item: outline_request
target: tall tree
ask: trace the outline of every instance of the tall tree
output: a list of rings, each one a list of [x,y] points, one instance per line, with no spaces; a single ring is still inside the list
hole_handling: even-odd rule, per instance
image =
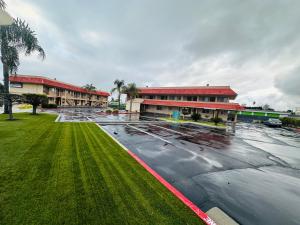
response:
[[[4,86],[1,82],[0,84],[0,94],[3,93],[4,93]]]
[[[0,85],[0,95],[4,93],[4,86],[1,82]],[[4,106],[3,105],[3,101],[0,97],[0,107]]]
[[[129,112],[131,113],[132,111],[132,107],[133,99],[137,97],[138,93],[138,88],[137,88],[135,83],[131,83],[127,84],[127,85],[123,87],[122,93],[127,94],[128,98],[129,96],[130,104],[130,108]]]
[[[82,87],[82,88],[86,89],[88,93],[89,105],[90,107],[91,105],[91,100],[93,92],[97,91],[96,90],[96,87],[92,84],[87,84]]]
[[[111,90],[111,94],[112,93],[116,91],[118,92],[118,107],[120,111],[121,105],[121,98],[122,90],[125,84],[124,80],[120,80],[116,79],[114,82],[115,87]]]
[[[9,92],[9,73],[16,72],[20,63],[19,58],[19,52],[24,50],[25,55],[29,55],[34,52],[37,52],[42,59],[46,58],[45,57],[45,53],[43,49],[39,44],[38,40],[35,33],[29,26],[26,22],[18,18],[14,20],[13,25],[5,26],[1,26],[0,31],[1,61],[3,65],[4,89],[4,91],[8,96]],[[9,113],[9,108],[8,110],[9,105],[7,101],[5,101],[5,106],[4,113]],[[4,1],[0,0],[1,7],[5,7]]]

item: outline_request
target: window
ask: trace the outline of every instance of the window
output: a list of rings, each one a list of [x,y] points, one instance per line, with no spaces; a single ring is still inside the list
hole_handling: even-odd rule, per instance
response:
[[[181,101],[180,100],[182,99],[181,96],[177,96],[177,100]]]
[[[160,96],[160,99],[163,100],[167,100],[167,96]]]
[[[175,96],[169,96],[169,100],[175,100]]]
[[[197,96],[188,96],[187,99],[187,101],[197,101]]]
[[[157,108],[156,106],[157,110],[162,110],[162,106],[157,106]]]
[[[154,97],[155,96],[151,95],[150,94],[149,99],[154,99]]]
[[[224,98],[222,97],[217,97],[217,102],[223,102],[224,100]]]
[[[13,88],[23,88],[23,84],[21,83],[10,83],[10,87]]]
[[[202,101],[200,102],[205,101],[205,98],[204,97],[200,97],[199,96],[198,101]]]
[[[210,110],[208,109],[204,109],[203,108],[202,113],[209,114],[210,112]]]
[[[215,102],[216,98],[217,97],[210,97],[209,100],[211,102]]]
[[[43,91],[45,94],[49,94],[49,88],[44,86],[43,87]]]

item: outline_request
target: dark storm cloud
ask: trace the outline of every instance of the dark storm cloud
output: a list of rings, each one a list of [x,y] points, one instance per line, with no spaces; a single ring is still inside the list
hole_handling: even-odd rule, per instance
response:
[[[19,73],[30,74],[42,74],[65,81],[79,84],[92,83],[103,89],[110,90],[114,78],[124,79],[129,82],[135,81],[139,85],[202,85],[207,83],[222,85],[231,85],[240,94],[238,100],[242,103],[248,103],[254,100],[262,104],[266,102],[280,108],[293,107],[300,103],[295,97],[292,101],[289,95],[294,87],[286,85],[290,80],[297,81],[296,74],[290,69],[300,66],[299,57],[300,53],[299,28],[299,15],[300,2],[296,0],[259,1],[221,0],[208,1],[190,0],[184,1],[180,0],[160,0],[102,1],[97,0],[81,1],[67,0],[63,1],[55,0],[7,0],[8,11],[28,21],[37,33],[39,38],[47,53],[47,58],[43,63],[33,57],[23,58]]]

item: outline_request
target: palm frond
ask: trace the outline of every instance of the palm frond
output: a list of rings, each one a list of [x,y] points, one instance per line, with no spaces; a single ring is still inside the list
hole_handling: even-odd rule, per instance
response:
[[[6,7],[6,3],[2,0],[0,0],[0,9],[5,9]]]
[[[135,98],[138,94],[138,88],[137,88],[135,83],[129,83],[129,85],[128,83],[126,87],[125,85],[122,89],[122,93],[129,95],[131,98]]]
[[[86,89],[88,91],[96,91],[96,87],[92,84],[87,84],[82,87],[82,88]]]
[[[43,58],[44,59],[46,55],[43,49],[39,44],[38,40],[35,33],[29,26],[26,22],[21,20],[22,19],[16,18],[18,19],[14,19],[14,23],[6,28],[5,37],[9,44],[9,45],[14,46],[18,49],[24,51],[25,55],[29,55],[34,52],[38,52],[39,56]]]

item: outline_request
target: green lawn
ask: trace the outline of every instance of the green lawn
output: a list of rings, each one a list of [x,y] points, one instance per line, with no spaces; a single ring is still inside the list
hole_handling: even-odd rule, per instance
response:
[[[54,123],[55,115],[42,115],[34,116],[27,114],[14,114],[18,120],[12,121],[6,121],[7,115],[0,115],[0,224],[85,224],[203,224],[196,215],[175,197],[109,137],[94,124],[90,123]]]
[[[172,118],[167,117],[169,118],[167,118],[163,117],[159,119],[170,122],[179,123],[190,123],[203,126],[215,128],[226,128],[226,124],[222,123],[218,123],[216,126],[214,122],[206,121],[198,121],[196,122],[192,120],[181,120],[183,119],[176,120]]]

